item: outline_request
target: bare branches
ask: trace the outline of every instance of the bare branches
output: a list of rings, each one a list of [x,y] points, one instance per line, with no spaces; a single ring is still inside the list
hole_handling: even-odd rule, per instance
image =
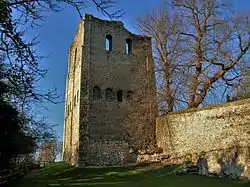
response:
[[[63,8],[65,4],[66,5],[69,5],[76,9],[76,10],[79,14],[81,18],[82,16],[82,10],[92,4],[96,6],[97,10],[101,12],[106,16],[107,16],[111,19],[116,19],[120,17],[124,14],[124,12],[121,8],[113,12],[109,10],[114,7],[116,3],[115,1],[109,0],[58,0],[54,1],[48,0],[19,0],[7,1],[7,0],[3,2],[7,5],[6,6],[16,10],[17,11],[21,14],[20,18],[24,18],[24,22],[30,21],[31,19],[32,23],[33,23],[37,21],[43,21],[44,17],[43,12],[48,11],[60,11],[62,6]]]
[[[205,99],[208,93],[214,89],[214,84],[219,81],[227,86],[234,87],[236,83],[238,83],[241,76],[240,70],[240,66],[244,63],[245,59],[244,59],[248,54],[250,41],[249,39],[250,35],[244,28],[250,27],[246,17],[236,18],[230,13],[230,9],[223,4],[216,0],[200,1],[196,0],[178,1],[177,0],[172,2],[172,6],[177,10],[181,10],[181,16],[185,23],[188,23],[183,31],[179,32],[192,42],[189,42],[191,50],[189,54],[195,56],[194,62],[195,66],[195,70],[192,76],[192,81],[190,82],[189,95],[189,107],[198,107]],[[238,71],[233,72],[236,68]],[[221,16],[222,11],[224,15]],[[207,74],[206,77],[202,75]]]
[[[197,39],[198,38],[194,35],[189,33],[180,32],[181,35],[193,37],[196,41]]]
[[[93,3],[97,10],[101,12],[103,15],[108,16],[111,20],[113,19],[117,19],[123,16],[126,13],[122,10],[124,9],[119,9],[113,12],[110,11],[111,7],[112,9],[116,4],[116,2],[112,0],[58,0],[58,2],[65,2],[65,3],[70,5],[74,7],[77,11],[79,14],[81,18],[82,16],[82,12],[81,14],[82,9],[86,8],[89,5],[87,4]]]
[[[156,64],[156,71],[158,82],[158,91],[159,101],[165,103],[162,105],[172,107],[171,102],[174,101],[175,105],[186,105],[185,102],[180,103],[176,101],[185,101],[188,97],[188,105],[190,108],[209,103],[208,97],[216,94],[217,90],[225,89],[228,92],[232,91],[235,87],[240,86],[242,79],[242,70],[246,67],[249,53],[250,29],[248,16],[244,14],[239,16],[234,14],[229,6],[217,0],[209,0],[205,1],[195,0],[172,0],[170,4],[171,6],[171,15],[168,10],[166,4],[162,5],[156,12],[147,16],[144,20],[140,22],[140,27],[145,34],[149,35],[153,38],[154,46],[154,56]],[[174,16],[178,16],[177,22],[174,22]]]
[[[112,13],[108,12],[108,9],[113,7],[116,3],[114,1],[110,0],[102,0],[96,1],[98,0],[92,0],[95,5],[96,5],[97,9],[103,13],[103,14],[108,16],[111,19],[116,19],[121,17],[126,13],[122,10],[124,9],[120,9]]]
[[[181,24],[178,14],[171,14],[168,9],[168,5],[163,3],[159,9],[146,15],[143,19],[139,20],[139,26],[144,35],[152,36],[154,55],[156,66],[156,70],[158,93],[158,99],[159,105],[164,106],[167,112],[173,111],[177,104],[177,99],[182,102],[181,96],[177,96],[181,93],[181,82],[184,83],[182,75],[183,75],[183,63],[182,58],[186,50],[183,45],[184,41],[180,32]],[[167,104],[160,104],[165,103]]]

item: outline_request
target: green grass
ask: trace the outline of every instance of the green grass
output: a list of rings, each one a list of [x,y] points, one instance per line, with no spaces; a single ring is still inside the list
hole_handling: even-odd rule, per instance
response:
[[[172,176],[167,174],[176,168],[175,167],[161,168],[153,166],[143,167],[123,167],[101,168],[76,168],[63,163],[55,163],[48,166],[40,171],[31,173],[31,174],[25,177],[20,181],[13,187],[36,187],[59,186],[70,187],[68,186],[85,187],[89,186],[94,187],[250,187],[250,182],[244,181],[236,181],[224,180],[215,178],[211,178],[199,176],[190,175]]]

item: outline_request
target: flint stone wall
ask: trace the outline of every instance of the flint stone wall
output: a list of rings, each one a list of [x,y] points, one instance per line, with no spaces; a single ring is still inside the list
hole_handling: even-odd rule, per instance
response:
[[[88,150],[88,154],[86,159],[87,163],[86,166],[108,166],[121,165],[126,164],[130,162],[135,162],[136,156],[132,154],[129,154],[129,148],[128,144],[124,141],[102,141],[104,140],[98,141],[92,141],[92,139],[89,143]]]
[[[226,168],[226,173],[231,173],[233,169],[239,175],[249,176],[250,146],[250,99],[242,100],[243,101],[232,102],[221,105],[210,106],[199,109],[187,110],[169,114],[163,117],[156,118],[156,133],[157,143],[159,147],[163,148],[164,153],[169,155],[173,158],[171,162],[179,162],[177,163],[188,161],[196,162],[198,158],[203,157],[208,161],[208,172],[213,172],[218,173],[223,171],[223,168],[235,165],[234,169],[230,168],[230,172]],[[239,167],[238,172],[236,167]]]

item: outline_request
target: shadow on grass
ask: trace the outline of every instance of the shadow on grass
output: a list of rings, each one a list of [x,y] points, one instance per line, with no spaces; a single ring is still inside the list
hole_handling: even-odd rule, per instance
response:
[[[57,163],[48,166],[41,171],[33,180],[25,181],[21,181],[18,187],[30,187],[37,186],[35,187],[56,186],[79,186],[106,187],[110,186],[123,187],[150,187],[201,187],[249,187],[250,183],[246,181],[235,181],[223,180],[215,178],[210,178],[199,176],[188,175],[174,176],[170,176],[167,174],[174,170],[178,166],[173,166],[165,168],[161,168],[157,166],[139,167],[122,167],[100,168],[75,168],[66,164],[62,163]]]

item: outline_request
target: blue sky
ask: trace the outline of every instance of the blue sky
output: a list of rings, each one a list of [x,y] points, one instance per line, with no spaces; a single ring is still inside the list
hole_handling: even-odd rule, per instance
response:
[[[40,43],[37,49],[41,55],[49,55],[49,57],[41,62],[41,67],[49,70],[47,77],[39,83],[39,87],[44,90],[55,87],[58,89],[59,94],[63,94],[63,98],[64,100],[65,84],[67,72],[68,50],[70,45],[76,32],[80,19],[78,13],[73,8],[67,7],[63,11],[59,12],[50,12],[45,14],[47,18],[42,27],[32,30],[27,33],[27,37],[30,38],[38,34],[40,35]],[[127,13],[119,20],[123,21],[127,29],[134,33],[138,33],[138,31],[136,23],[136,19],[142,16],[159,5],[161,0],[117,0],[116,9],[122,8]],[[59,124],[56,128],[57,133],[61,138],[63,135],[64,111],[64,103],[55,105],[51,104],[47,104],[48,110],[43,110],[43,115],[47,117],[49,122],[55,124]],[[246,10],[250,10],[250,0],[232,0],[234,7],[237,11]],[[93,15],[101,18],[105,18],[102,14],[98,13],[95,7],[90,7],[85,9],[82,13],[89,13]]]

